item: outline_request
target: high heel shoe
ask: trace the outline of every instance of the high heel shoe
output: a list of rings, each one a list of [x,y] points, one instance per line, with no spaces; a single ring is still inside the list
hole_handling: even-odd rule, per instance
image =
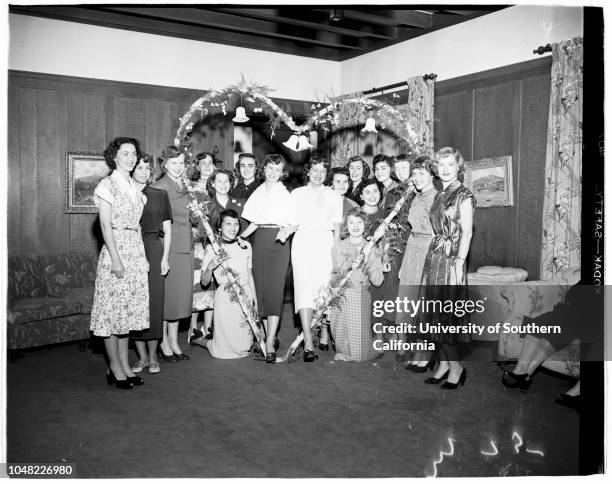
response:
[[[174,353],[174,355],[177,359],[178,360],[176,361],[181,360],[185,361],[190,359],[189,355],[188,355],[184,353]]]
[[[417,373],[424,373],[428,371],[428,370],[432,371],[436,361],[435,360],[435,355],[432,355],[430,359],[426,365],[424,366],[420,366],[412,364],[406,367],[407,370]]]
[[[109,386],[115,384],[116,388],[123,389],[132,389],[134,384],[128,380],[130,379],[122,380],[117,380],[112,371],[108,368],[106,375],[106,379]]]
[[[508,388],[520,388],[521,392],[525,393],[529,388],[532,382],[532,378],[527,374],[516,374],[511,371],[507,371],[503,373],[501,381],[504,386]]]
[[[424,380],[424,383],[429,384],[439,384],[448,377],[449,373],[450,370],[448,370],[439,378],[433,377],[433,376],[428,378]]]
[[[275,363],[276,361],[276,353],[274,352],[268,352],[266,356],[266,363]]]
[[[168,355],[164,354],[162,350],[158,348],[158,349],[157,353],[159,358],[163,359],[165,362],[176,363],[179,361],[179,358],[173,354],[172,355]]]
[[[465,367],[464,366],[461,373],[457,383],[452,383],[447,380],[447,381],[442,384],[440,388],[453,390],[457,388],[460,384],[462,387],[465,383],[467,376],[467,371]]]
[[[320,343],[318,344],[319,350],[324,351],[329,351],[329,344],[324,344]]]
[[[191,336],[189,339],[189,344],[192,346],[201,346],[194,342],[194,341],[204,336],[202,332],[199,330],[194,328]]]
[[[303,360],[305,362],[314,362],[317,358],[318,360],[318,355],[315,354],[313,350],[306,350],[304,351]]]
[[[144,380],[143,378],[138,376],[133,376],[135,377],[127,377],[127,381],[131,383],[131,384],[135,386],[139,386],[144,384]]]

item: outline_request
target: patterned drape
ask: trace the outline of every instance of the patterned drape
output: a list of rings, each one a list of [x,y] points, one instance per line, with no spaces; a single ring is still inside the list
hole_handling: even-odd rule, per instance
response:
[[[553,45],[551,76],[551,85],[545,175],[543,222],[540,274],[541,279],[555,278],[559,272],[570,267],[580,267],[581,249],[581,203],[583,82],[583,40],[579,37]]]
[[[378,134],[361,135],[360,130],[365,123],[367,115],[355,106],[344,105],[338,114],[338,124],[335,132],[328,139],[332,166],[344,166],[348,158],[355,155],[360,155],[371,164],[372,157],[379,153],[395,155],[405,151],[397,139],[387,133],[377,123]],[[407,80],[408,96],[408,102],[404,105],[396,106],[396,108],[410,119],[413,128],[423,140],[426,147],[425,155],[433,153],[434,121],[434,80],[424,81],[422,75]],[[360,92],[350,96],[351,98],[360,97]]]

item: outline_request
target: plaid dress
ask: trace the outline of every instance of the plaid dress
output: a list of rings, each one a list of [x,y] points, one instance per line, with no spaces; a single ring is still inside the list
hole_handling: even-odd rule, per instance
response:
[[[379,286],[383,280],[381,256],[376,247],[368,258],[368,271],[364,271],[363,266],[353,272],[349,286],[345,291],[338,307],[331,309],[330,322],[332,334],[335,340],[336,352],[335,359],[346,361],[367,361],[374,357],[373,341],[370,321],[372,309],[371,298],[368,288],[371,282]],[[345,239],[334,246],[333,253],[334,273],[342,273],[350,267],[354,258],[359,254],[362,244],[356,245]]]

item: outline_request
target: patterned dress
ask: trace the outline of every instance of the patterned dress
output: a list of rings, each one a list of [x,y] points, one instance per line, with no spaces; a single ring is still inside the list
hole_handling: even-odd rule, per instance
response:
[[[424,264],[420,295],[427,300],[452,300],[467,299],[467,285],[457,285],[457,278],[454,272],[454,263],[457,256],[462,232],[460,221],[460,207],[463,202],[469,199],[473,208],[475,204],[475,199],[471,191],[464,186],[459,181],[455,181],[436,196],[431,207],[430,217],[434,234]],[[452,325],[457,326],[469,324],[469,316],[457,317],[452,312],[432,313],[425,313],[421,312],[417,318],[418,322],[439,323],[448,326]],[[470,341],[470,334],[459,334],[428,334],[428,340],[440,343],[466,343]],[[463,265],[463,280],[466,280],[466,264]]]
[[[370,282],[376,285],[381,284],[383,280],[381,257],[376,246],[368,257],[368,274],[364,273],[363,266],[352,273],[350,285],[345,291],[338,307],[331,310],[330,321],[330,327],[335,341],[336,349],[335,359],[346,361],[366,361],[372,359],[375,354],[371,329],[370,317],[372,309],[371,299],[368,289]],[[350,267],[354,258],[358,255],[362,245],[352,244],[349,239],[344,239],[333,247],[334,273],[342,273]]]
[[[141,193],[130,193],[131,188],[125,180],[121,181],[121,175],[116,171],[100,181],[95,193],[96,205],[100,197],[112,204],[112,216],[111,221],[116,247],[125,270],[124,276],[120,278],[111,273],[111,257],[105,244],[102,248],[97,267],[94,297],[91,315],[90,328],[96,336],[107,337],[113,335],[124,335],[133,330],[143,330],[149,328],[149,306],[148,273],[149,266],[146,257],[139,223],[146,199]]]

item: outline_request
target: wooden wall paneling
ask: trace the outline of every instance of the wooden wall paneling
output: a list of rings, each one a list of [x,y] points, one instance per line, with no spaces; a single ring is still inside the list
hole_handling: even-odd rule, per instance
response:
[[[146,125],[148,117],[147,112],[147,101],[142,99],[116,97],[113,102],[112,125],[112,129],[108,141],[114,138],[123,136],[135,138],[142,144],[146,144]]]
[[[40,254],[40,240],[38,236],[38,210],[39,204],[38,189],[36,181],[38,176],[38,169],[36,157],[37,151],[37,89],[20,89],[19,96],[20,105],[19,114],[20,186],[20,218],[17,222],[21,232],[21,238],[18,250],[19,255]]]
[[[69,97],[69,135],[66,149],[73,151],[96,151],[101,152],[106,148],[108,141],[106,136],[107,128],[107,101],[106,96],[87,92],[70,92]],[[86,252],[95,251],[100,247],[100,232],[97,214],[68,214],[70,229],[70,250]]]
[[[516,108],[520,105],[520,90],[518,81],[476,89],[474,93],[474,160],[506,155],[513,155],[513,168],[515,176],[518,172],[519,154],[516,148],[520,130],[520,110]],[[517,212],[516,205],[511,207],[476,208],[474,216],[475,236],[472,242],[470,259],[472,268],[487,265],[514,266],[517,260],[516,233],[516,222]]]
[[[208,116],[194,128],[198,131],[192,136],[194,154],[204,151],[211,152],[218,150],[217,159],[220,160],[224,169],[233,169],[233,123],[230,118],[227,118],[220,113],[216,113]],[[178,128],[178,123],[174,128]],[[174,133],[172,139],[174,139]]]
[[[9,253],[14,254],[20,253],[21,245],[21,204],[20,195],[21,177],[20,154],[20,89],[12,85],[9,85],[7,102],[8,126],[8,181],[7,208],[8,212],[7,221],[7,247]]]
[[[148,153],[156,157],[160,154],[163,149],[170,144],[168,133],[171,131],[171,127],[174,119],[171,116],[171,107],[169,102],[152,99],[148,99],[148,111],[146,143],[141,147]]]
[[[58,158],[60,162],[59,177],[59,182],[61,195],[61,207],[58,211],[59,215],[59,225],[57,229],[59,233],[59,252],[63,253],[70,251],[70,215],[65,213],[65,197],[66,169],[65,152],[68,145],[69,119],[69,93],[64,90],[56,90],[58,101],[58,121],[57,125],[58,153]]]
[[[435,118],[434,125],[434,146],[436,150],[446,146],[451,146],[456,148],[461,152],[465,159],[472,159],[472,153],[473,103],[473,89],[469,89],[458,92],[445,93],[440,95],[436,92],[434,114]]]
[[[539,279],[540,253],[542,234],[542,222],[544,179],[544,173],[546,153],[550,88],[550,74],[541,74],[536,76],[523,80],[522,99],[521,148],[519,174],[518,198],[520,202],[518,209],[518,267],[526,269],[530,280]]]
[[[60,245],[58,228],[63,210],[63,191],[60,183],[61,179],[58,175],[62,167],[59,156],[58,121],[58,105],[57,92],[48,90],[37,90],[37,114],[36,137],[38,141],[36,145],[37,177],[31,181],[38,188],[38,229],[37,233],[40,240],[39,248],[41,253],[60,253]]]

